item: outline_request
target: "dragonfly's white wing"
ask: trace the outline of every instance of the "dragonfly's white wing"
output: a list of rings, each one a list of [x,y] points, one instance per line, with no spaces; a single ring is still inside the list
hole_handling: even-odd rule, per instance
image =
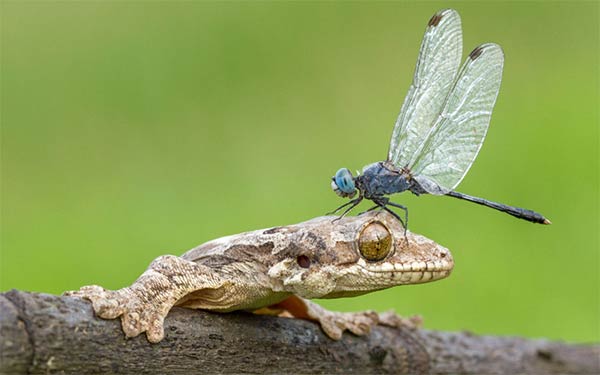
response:
[[[454,81],[459,67],[462,55],[462,35],[460,18],[457,12],[451,9],[447,9],[438,12],[429,21],[421,46],[412,84],[406,97],[394,128],[391,139],[388,160],[398,167],[405,167],[413,156],[422,141],[430,131],[436,120],[443,106]]]
[[[504,58],[502,50],[498,45],[490,43],[479,46],[472,51],[461,69],[444,106],[429,135],[423,139],[409,166],[416,179],[431,194],[444,194],[453,189],[459,184],[473,163],[483,143],[488,127],[494,105],[500,88]]]

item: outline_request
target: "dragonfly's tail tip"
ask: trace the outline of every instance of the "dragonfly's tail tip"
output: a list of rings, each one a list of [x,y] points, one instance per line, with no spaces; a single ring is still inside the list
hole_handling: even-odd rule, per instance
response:
[[[544,217],[544,222],[543,220],[542,224],[547,225],[549,225],[553,223],[549,220],[545,218]]]

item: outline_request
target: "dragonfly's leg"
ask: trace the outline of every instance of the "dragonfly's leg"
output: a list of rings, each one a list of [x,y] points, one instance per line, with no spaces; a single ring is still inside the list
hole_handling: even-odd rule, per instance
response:
[[[394,207],[402,209],[404,211],[405,221],[404,220],[405,226],[405,235],[408,224],[408,208],[405,206],[389,201],[389,198],[386,204]]]
[[[395,212],[385,206],[382,208],[391,214],[399,220],[402,224],[404,228],[404,238],[407,246],[408,246],[407,229],[407,228],[403,221]]]
[[[400,221],[404,228],[404,236],[406,241],[409,242],[406,235],[407,231],[408,212],[407,208],[398,204],[389,201],[389,198],[383,197],[379,199],[373,201],[376,203],[383,209],[391,214]],[[405,213],[405,218],[406,222],[397,214],[393,211],[387,207],[388,204],[394,207],[397,207],[403,209]]]
[[[326,213],[326,215],[332,215],[339,211],[340,210],[350,205],[355,203],[356,199],[355,200],[351,200],[348,202],[340,206],[334,210],[330,212]]]
[[[360,215],[365,214],[363,213],[369,212],[373,210],[378,208],[381,209],[381,206],[380,205],[376,205],[372,207],[367,210],[360,213],[358,214]]]
[[[340,216],[333,220],[334,222],[341,219],[342,218],[351,210],[361,202],[363,198],[364,197],[360,196],[359,197],[347,203],[341,207],[340,208],[347,206],[351,203],[350,207],[345,210]],[[337,211],[340,209],[336,210]]]
[[[381,208],[385,210],[391,214],[398,220],[399,220],[405,229],[406,232],[406,227],[403,219],[397,214],[393,211],[387,207],[385,205],[383,202],[378,202],[376,203],[381,203],[380,206]]]

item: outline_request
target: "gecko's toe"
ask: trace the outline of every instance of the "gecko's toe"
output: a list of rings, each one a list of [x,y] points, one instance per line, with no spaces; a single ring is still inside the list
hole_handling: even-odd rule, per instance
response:
[[[122,315],[121,321],[122,323],[122,328],[124,332],[127,337],[136,337],[142,332],[146,330],[146,326],[145,321],[141,318],[139,313],[135,312],[128,312]]]
[[[123,314],[125,310],[118,300],[108,298],[110,299],[102,299],[93,301],[93,307],[96,315],[104,319],[113,319]]]
[[[119,300],[119,296],[118,292],[107,290],[97,285],[89,285],[81,288],[77,291],[68,291],[62,294],[69,296],[82,298],[92,302],[93,310],[97,316],[106,319],[112,319],[117,317],[124,312],[123,303]]]
[[[122,329],[127,337],[135,337],[146,331],[146,335],[149,342],[154,343],[161,341],[164,337],[164,327],[163,329],[164,316],[157,312],[152,312],[145,310],[139,310],[135,311],[131,311],[124,313],[121,319],[122,321]]]
[[[73,291],[66,291],[62,294],[65,296],[69,296],[90,299],[95,296],[101,295],[106,290],[98,285],[90,285],[88,286],[82,286],[79,290]]]
[[[331,338],[335,340],[341,339],[344,330],[348,330],[354,334],[360,336],[368,334],[373,326],[377,324],[379,320],[377,313],[373,311],[364,311],[366,312],[354,313],[330,313],[319,318],[321,326],[325,333]]]
[[[423,320],[422,316],[419,315],[409,316],[408,321],[410,322],[411,326],[410,328],[415,329],[421,328],[423,325]]]
[[[148,341],[152,343],[157,343],[161,341],[164,337],[163,317],[156,317],[156,319],[151,321],[151,323],[146,333]]]
[[[379,315],[379,323],[388,326],[398,328],[403,328],[416,329],[422,326],[423,320],[421,316],[417,315],[406,318],[401,316],[397,314],[392,310],[383,313]]]
[[[357,324],[353,324],[346,327],[346,328],[355,335],[359,336],[363,336],[366,335],[370,333],[371,326],[367,325]]]
[[[101,292],[97,292],[93,294],[89,294],[86,298],[92,301],[95,314],[104,319],[113,319],[125,313],[126,303],[118,291],[102,290]]]
[[[345,323],[345,328],[354,334],[360,336],[370,333],[371,327],[377,324],[379,319],[377,313],[373,311],[365,311],[365,312],[353,314],[350,320]]]
[[[327,336],[336,341],[341,339],[343,333],[343,329],[342,329],[332,321],[323,321],[323,320],[320,322],[322,330],[324,331]]]

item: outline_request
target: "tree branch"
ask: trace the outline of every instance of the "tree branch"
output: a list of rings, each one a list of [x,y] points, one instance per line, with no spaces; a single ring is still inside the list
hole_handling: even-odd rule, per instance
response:
[[[377,327],[366,338],[345,334],[341,341],[333,341],[325,336],[316,324],[307,321],[241,313],[221,314],[173,307],[165,322],[166,338],[158,344],[149,344],[144,335],[125,340],[118,320],[103,320],[95,317],[88,302],[77,298],[13,291],[0,294],[0,373],[44,373],[55,372],[78,373],[284,373],[429,373],[433,374],[516,373],[600,373],[600,345],[572,345],[556,342],[508,337],[476,336],[466,332],[456,333],[421,330],[414,331]]]

